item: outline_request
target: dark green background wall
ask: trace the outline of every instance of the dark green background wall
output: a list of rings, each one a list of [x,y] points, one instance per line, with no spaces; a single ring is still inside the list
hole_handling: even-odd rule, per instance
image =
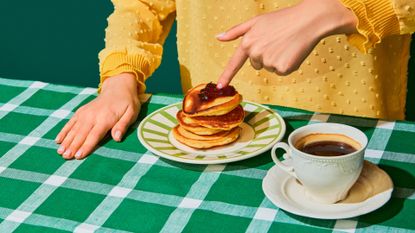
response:
[[[1,0],[0,5],[0,77],[21,79],[38,80],[49,82],[82,86],[97,86],[99,79],[97,54],[104,46],[104,30],[106,26],[106,19],[113,9],[110,0],[73,0],[69,1],[49,0],[36,1],[30,0],[15,0],[9,1]],[[161,66],[147,82],[149,92],[181,93],[179,74],[179,67],[177,61],[176,36],[176,26],[174,25],[164,47],[164,54]],[[410,62],[409,91],[407,102],[407,111],[408,119],[415,120],[415,59],[411,58]],[[415,55],[415,43],[412,43],[411,53]]]
[[[50,0],[35,1],[31,0],[13,0],[11,1],[0,1],[0,77],[35,80],[57,83],[93,87],[98,85],[99,79],[98,59],[97,54],[104,46],[104,30],[107,23],[106,19],[113,10],[111,0],[72,0],[68,1]],[[158,92],[181,93],[179,70],[177,59],[175,24],[164,47],[165,53],[162,65],[148,81],[147,85],[150,92]],[[161,80],[164,82],[156,82]]]

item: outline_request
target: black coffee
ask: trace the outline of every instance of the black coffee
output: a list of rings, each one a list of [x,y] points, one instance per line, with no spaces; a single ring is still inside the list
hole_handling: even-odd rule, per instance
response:
[[[319,156],[338,156],[348,154],[357,151],[357,149],[350,145],[346,143],[337,141],[316,141],[318,142],[313,142],[302,146],[302,147],[298,149],[306,153]]]

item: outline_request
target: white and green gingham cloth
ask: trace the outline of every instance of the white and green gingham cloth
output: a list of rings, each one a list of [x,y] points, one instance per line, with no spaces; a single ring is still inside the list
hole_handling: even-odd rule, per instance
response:
[[[293,109],[269,106],[283,117],[287,125],[286,136],[296,128],[315,122],[331,122],[344,123],[361,129],[369,138],[366,159],[377,164],[392,177],[395,187],[392,199],[384,206],[373,212],[356,218],[344,220],[320,220],[297,216],[276,208],[264,195],[260,184],[267,171],[273,166],[269,151],[250,159],[239,162],[221,165],[198,165],[182,164],[162,159],[150,153],[138,142],[135,125],[123,142],[117,143],[109,139],[89,157],[80,161],[65,161],[56,152],[57,146],[53,139],[78,107],[95,98],[96,89],[56,85],[35,81],[22,81],[0,78],[0,232],[94,232],[268,232],[410,232],[415,230],[415,123],[399,121],[390,122],[333,115],[317,114]],[[159,108],[181,101],[181,96],[156,94],[142,108],[139,120]]]

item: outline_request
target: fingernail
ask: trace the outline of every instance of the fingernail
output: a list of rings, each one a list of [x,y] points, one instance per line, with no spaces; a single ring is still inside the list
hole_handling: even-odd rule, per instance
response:
[[[56,139],[55,137],[55,142],[59,142],[61,138],[60,135],[57,135]]]
[[[223,32],[221,33],[217,35],[216,34],[216,38],[223,38],[221,37],[225,36],[225,34],[227,33]]]
[[[65,151],[63,155],[64,157],[68,157],[71,153],[70,149],[69,149]]]
[[[64,152],[65,148],[62,146],[60,146],[57,151],[60,155],[61,154]]]
[[[218,83],[217,86],[218,89],[221,89],[223,87],[222,83]]]
[[[115,139],[119,141],[121,140],[121,131],[117,130],[115,133]]]
[[[80,150],[78,150],[75,155],[75,158],[80,159],[82,155],[82,151]]]

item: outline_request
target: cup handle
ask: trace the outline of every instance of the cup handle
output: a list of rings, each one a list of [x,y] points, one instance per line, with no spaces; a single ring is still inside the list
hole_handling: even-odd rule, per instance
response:
[[[294,171],[294,167],[292,166],[288,166],[284,164],[277,158],[276,154],[276,150],[279,148],[283,149],[286,153],[282,156],[286,159],[292,159],[290,150],[289,145],[283,142],[277,142],[273,147],[271,151],[271,156],[276,165],[283,170],[293,177],[298,178]]]

